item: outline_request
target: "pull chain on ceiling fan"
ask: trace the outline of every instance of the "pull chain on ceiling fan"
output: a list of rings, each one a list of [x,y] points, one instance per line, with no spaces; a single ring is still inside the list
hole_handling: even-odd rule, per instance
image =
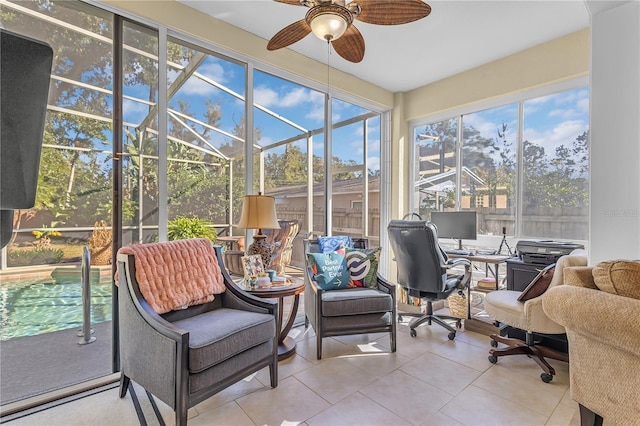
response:
[[[276,50],[290,45],[302,39],[312,32],[319,38],[332,44],[335,51],[342,57],[351,62],[360,62],[364,58],[365,48],[364,38],[359,31],[353,24],[354,20],[380,25],[396,25],[412,22],[423,18],[429,15],[432,8],[421,0],[354,0],[346,4],[344,0],[274,0],[274,1],[291,5],[305,6],[310,8],[304,19],[289,25],[278,32],[268,41],[267,50]]]

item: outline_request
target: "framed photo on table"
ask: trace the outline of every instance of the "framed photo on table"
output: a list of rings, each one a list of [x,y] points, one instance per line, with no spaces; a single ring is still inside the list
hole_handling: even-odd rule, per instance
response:
[[[264,272],[264,268],[261,257],[260,255],[248,255],[241,258],[244,271],[245,278],[252,276],[256,276],[259,274]]]

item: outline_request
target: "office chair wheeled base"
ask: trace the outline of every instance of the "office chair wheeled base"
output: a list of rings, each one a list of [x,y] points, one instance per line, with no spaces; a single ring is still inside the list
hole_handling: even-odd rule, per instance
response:
[[[536,346],[534,342],[532,333],[526,333],[526,342],[519,339],[505,337],[495,334],[490,335],[492,349],[490,349],[488,359],[490,363],[496,364],[499,356],[519,355],[524,354],[531,358],[542,368],[543,372],[540,377],[543,382],[548,383],[552,381],[555,374],[555,370],[547,361],[545,357],[562,361],[567,362],[569,361],[568,355],[542,346]],[[509,346],[503,349],[496,349],[499,342]]]
[[[456,333],[456,329],[443,320],[452,320],[456,321],[456,327],[460,329],[462,326],[462,320],[461,318],[445,315],[434,315],[433,312],[432,302],[428,300],[427,305],[426,313],[406,313],[398,314],[398,321],[402,323],[402,317],[405,316],[418,317],[411,320],[409,324],[410,330],[410,334],[413,338],[417,336],[416,328],[426,321],[430,326],[433,321],[435,322],[449,331],[448,336],[449,340],[454,340]]]

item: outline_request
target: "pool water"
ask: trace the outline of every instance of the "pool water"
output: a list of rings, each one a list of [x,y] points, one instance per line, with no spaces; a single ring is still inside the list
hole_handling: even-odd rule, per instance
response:
[[[82,293],[80,280],[58,280],[51,278],[46,278],[22,280],[3,280],[0,284],[0,340],[6,340],[18,337],[34,335],[76,327],[80,329],[82,325],[83,314],[82,309]],[[91,281],[91,320],[92,324],[111,320],[112,282],[110,278]]]

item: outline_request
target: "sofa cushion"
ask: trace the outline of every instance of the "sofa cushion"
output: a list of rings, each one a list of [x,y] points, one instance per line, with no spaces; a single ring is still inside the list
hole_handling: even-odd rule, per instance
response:
[[[144,244],[135,244],[123,247],[117,252],[122,254],[135,255],[136,280],[142,294],[153,310],[160,314],[179,309],[184,309],[190,306],[212,301],[215,294],[223,293],[226,289],[215,252],[210,241],[206,239],[189,239],[174,241]]]
[[[592,272],[595,284],[602,291],[636,299],[640,299],[640,261],[614,260],[597,263]]]
[[[377,275],[378,265],[381,248],[377,247],[370,249],[346,249],[346,257],[347,265],[351,280],[352,286],[359,287],[377,288],[378,284],[377,279]]]
[[[322,316],[339,316],[358,315],[391,311],[393,303],[391,295],[375,289],[365,288],[350,288],[322,293]]]
[[[326,290],[335,290],[349,287],[350,283],[350,278],[347,266],[346,256],[344,250],[340,250],[328,253],[307,253],[307,258],[310,272],[314,280],[321,289]]]
[[[194,373],[202,371],[253,347],[275,338],[276,332],[275,317],[272,315],[232,309],[223,308],[174,322],[175,326],[190,332],[189,343],[189,372]]]

